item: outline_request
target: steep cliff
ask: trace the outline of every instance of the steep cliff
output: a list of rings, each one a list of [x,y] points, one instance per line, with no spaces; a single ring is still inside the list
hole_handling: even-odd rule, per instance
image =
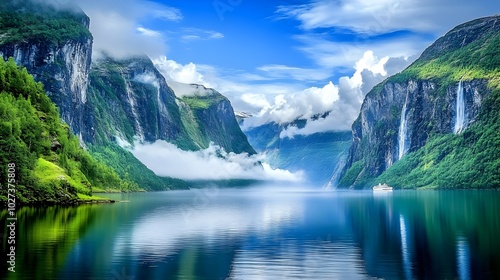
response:
[[[93,62],[90,78],[89,99],[95,107],[96,120],[94,129],[96,133],[91,142],[101,143],[111,140],[116,136],[133,143],[134,140],[152,142],[159,139],[173,141],[184,136],[182,125],[180,121],[180,115],[173,91],[169,88],[164,79],[146,56],[120,61],[108,58]]]
[[[341,187],[363,188],[381,180],[389,181],[397,187],[462,187],[466,184],[477,187],[498,187],[500,183],[497,172],[481,175],[480,166],[498,166],[500,147],[498,124],[491,121],[492,117],[498,119],[498,92],[500,88],[500,16],[493,16],[472,21],[456,27],[425,50],[419,59],[402,72],[384,81],[367,94],[362,106],[360,114],[352,127],[353,140],[340,184]],[[481,157],[472,152],[483,141],[490,143],[491,154],[497,152],[495,157]],[[474,173],[481,177],[487,176],[480,185],[470,183],[472,173],[464,174],[459,166],[469,166]],[[442,171],[442,176],[436,173],[446,167],[451,170],[446,175]],[[433,181],[415,177],[415,174],[434,179]],[[424,158],[431,154],[436,154],[435,158]],[[441,178],[455,178],[447,181]],[[454,143],[453,147],[446,143]],[[470,156],[463,155],[470,152]]]
[[[70,125],[72,131],[80,137],[80,141],[87,140],[81,137],[90,133],[85,124],[91,122],[89,113],[90,107],[86,104],[87,96],[88,75],[90,69],[92,49],[92,36],[89,31],[89,18],[82,12],[73,7],[67,7],[63,10],[34,1],[17,1],[7,0],[0,3],[0,56],[6,59],[12,56],[16,63],[27,68],[29,73],[33,75],[35,80],[43,82],[48,95],[58,106],[63,120]]]
[[[183,85],[190,91],[196,91],[197,86],[203,89],[203,95],[192,95],[178,98],[162,76],[147,57],[118,60],[107,58],[94,62],[92,66],[89,93],[89,99],[95,108],[95,125],[92,143],[100,144],[115,140],[116,136],[131,143],[135,141],[144,142],[153,142],[157,140],[164,140],[175,144],[182,149],[189,150],[196,150],[207,148],[211,142],[222,147],[228,152],[243,153],[255,153],[239,127],[229,100],[213,89],[208,89],[198,85]]]
[[[188,87],[188,91],[192,94],[179,98],[178,102],[181,112],[182,120],[190,139],[193,139],[198,147],[203,148],[207,148],[211,142],[222,147],[228,152],[255,154],[255,151],[248,141],[247,136],[241,131],[232,106],[229,100],[214,89],[208,89],[201,85],[192,84],[184,86],[184,92]]]

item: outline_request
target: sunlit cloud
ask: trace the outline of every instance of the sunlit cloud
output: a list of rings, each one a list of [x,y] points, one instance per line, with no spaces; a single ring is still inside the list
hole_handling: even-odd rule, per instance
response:
[[[281,132],[281,137],[293,137],[297,135],[308,135],[321,132],[350,130],[351,125],[357,116],[365,95],[378,83],[388,76],[394,74],[393,70],[402,70],[409,62],[407,58],[376,57],[372,51],[366,51],[361,59],[356,62],[354,67],[355,71],[352,76],[345,76],[340,78],[338,84],[328,83],[323,88],[311,87],[299,92],[286,95],[277,95],[273,102],[262,103],[263,109],[253,117],[245,120],[243,126],[245,130],[271,122],[282,124],[289,124],[298,119],[308,120],[305,127],[299,128],[293,125],[289,126]],[[327,112],[326,116],[319,116]]]

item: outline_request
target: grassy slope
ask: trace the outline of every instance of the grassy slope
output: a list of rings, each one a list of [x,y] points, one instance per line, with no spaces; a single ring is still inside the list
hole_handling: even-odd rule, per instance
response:
[[[432,134],[427,144],[415,152],[405,156],[377,178],[356,178],[362,171],[362,162],[354,163],[343,178],[344,183],[354,182],[359,179],[365,188],[379,182],[386,182],[398,188],[496,188],[500,187],[500,49],[500,35],[496,32],[489,33],[487,28],[486,32],[464,47],[450,41],[447,49],[439,50],[435,48],[430,48],[412,65],[401,73],[390,78],[383,83],[404,83],[410,80],[433,80],[437,85],[436,94],[443,94],[448,85],[457,83],[461,79],[465,80],[484,79],[488,80],[488,87],[491,93],[484,101],[476,122],[471,125],[464,133],[458,135],[446,134]],[[369,94],[379,94],[380,84]],[[457,28],[465,28],[469,23]],[[447,40],[444,36],[441,41]]]

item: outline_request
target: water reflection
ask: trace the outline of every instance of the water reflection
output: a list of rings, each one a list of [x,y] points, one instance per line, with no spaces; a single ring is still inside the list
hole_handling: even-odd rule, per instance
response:
[[[410,258],[411,252],[409,251],[409,247],[407,233],[405,221],[404,217],[401,213],[400,216],[400,223],[401,241],[401,245],[403,261],[403,265],[405,274],[405,279],[413,279],[411,272],[411,263]]]
[[[470,269],[469,265],[470,261],[470,254],[469,247],[468,243],[466,239],[462,237],[458,237],[457,240],[457,267],[459,274],[459,279],[462,280],[469,280],[470,278]]]
[[[257,190],[232,190],[135,194],[123,195],[120,199],[131,202],[106,205],[39,209],[23,208],[18,217],[21,221],[18,252],[23,268],[34,268],[12,276],[2,271],[0,277],[10,279],[156,279],[363,279],[372,278],[395,279],[476,279],[500,278],[500,195],[496,192],[394,192],[389,195],[380,196],[367,192],[300,192]],[[5,218],[5,212],[0,212],[0,218]]]

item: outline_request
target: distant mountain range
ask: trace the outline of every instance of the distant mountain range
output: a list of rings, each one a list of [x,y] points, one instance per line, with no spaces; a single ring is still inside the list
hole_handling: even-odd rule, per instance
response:
[[[252,146],[258,151],[267,155],[267,159],[271,165],[282,169],[286,169],[295,172],[304,171],[308,183],[316,187],[329,187],[336,186],[341,170],[339,166],[347,157],[349,147],[351,140],[351,131],[337,132],[330,132],[316,133],[309,135],[296,135],[292,138],[286,137],[282,137],[282,132],[291,125],[299,127],[306,125],[304,120],[296,120],[294,123],[286,124],[268,123],[258,127],[251,128],[245,132]]]

